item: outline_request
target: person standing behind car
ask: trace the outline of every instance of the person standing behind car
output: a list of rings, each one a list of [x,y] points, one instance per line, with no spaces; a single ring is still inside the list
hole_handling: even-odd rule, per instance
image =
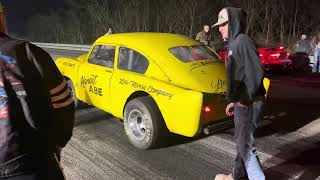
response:
[[[320,60],[320,32],[318,32],[316,36],[313,39],[311,43],[312,48],[314,53],[313,52],[314,58],[313,56],[314,60],[313,67],[313,72],[319,72]]]
[[[65,146],[70,139],[72,135],[74,120],[74,103],[64,78],[59,71],[49,54],[40,48],[26,41],[13,39],[4,33],[3,22],[0,22],[2,32],[0,32],[0,137],[0,179],[7,180],[63,180],[64,176],[59,161],[60,152],[61,148]]]
[[[304,53],[309,54],[311,50],[310,41],[309,42],[308,37],[306,33],[302,33],[301,35],[301,39],[296,42],[295,45],[294,49],[295,53]]]
[[[232,173],[229,175],[218,174],[215,178],[215,180],[229,180],[247,178],[251,180],[265,180],[265,176],[257,155],[255,144],[255,134],[258,122],[261,118],[262,110],[264,103],[264,98],[266,91],[263,85],[264,73],[263,64],[261,63],[255,42],[244,33],[245,25],[246,13],[239,8],[229,7],[222,9],[219,14],[217,23],[213,25],[213,27],[218,26],[223,39],[227,42],[226,75],[226,79],[227,91],[226,96],[229,103],[225,109],[227,116],[234,116],[236,149],[236,157]]]
[[[302,71],[309,71],[310,67],[309,62],[310,64],[309,55],[310,54],[312,49],[311,46],[310,42],[306,33],[305,32],[301,34],[301,39],[296,42],[294,46],[294,56],[292,60],[292,66],[295,71],[295,72]]]
[[[105,32],[105,35],[109,35],[112,34],[112,29],[110,27],[107,32],[106,34]]]
[[[212,39],[211,41],[211,37],[208,32],[209,32],[209,27],[208,25],[204,25],[203,28],[203,30],[197,34],[195,39],[208,46],[210,46]]]

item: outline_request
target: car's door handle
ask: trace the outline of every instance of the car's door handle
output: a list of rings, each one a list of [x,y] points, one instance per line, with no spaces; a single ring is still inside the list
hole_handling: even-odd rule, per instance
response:
[[[107,70],[106,68],[105,72],[112,73],[112,71],[111,70]]]

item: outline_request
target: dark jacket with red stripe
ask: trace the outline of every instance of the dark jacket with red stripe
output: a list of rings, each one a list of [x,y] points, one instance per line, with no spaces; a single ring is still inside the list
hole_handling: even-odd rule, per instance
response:
[[[48,155],[53,154],[56,146],[64,147],[71,138],[74,120],[74,104],[72,98],[65,81],[49,54],[40,48],[23,40],[16,40],[9,37],[4,34],[0,34],[0,178],[22,174],[34,171],[41,166],[41,160]]]

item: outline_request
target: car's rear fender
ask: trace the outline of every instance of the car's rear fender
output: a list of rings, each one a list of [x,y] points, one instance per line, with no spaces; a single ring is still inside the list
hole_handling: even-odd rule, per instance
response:
[[[148,95],[152,97],[158,106],[166,125],[170,132],[191,137],[197,134],[199,127],[201,112],[202,109],[203,93],[191,90],[184,89],[156,79],[137,74],[126,75],[124,74],[114,75],[113,83],[111,86],[111,101],[109,102],[111,105],[111,114],[122,119],[123,117],[123,111],[127,102],[138,92],[143,95]]]

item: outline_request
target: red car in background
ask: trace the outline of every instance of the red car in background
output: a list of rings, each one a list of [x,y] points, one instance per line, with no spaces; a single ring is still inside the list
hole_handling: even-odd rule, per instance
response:
[[[266,71],[275,70],[284,70],[289,69],[292,63],[292,60],[288,59],[290,54],[287,48],[281,46],[279,47],[259,47],[258,50],[260,58],[260,59],[264,65]],[[220,50],[217,50],[217,52],[220,56],[221,58],[225,60],[226,56],[226,50],[224,49]]]

